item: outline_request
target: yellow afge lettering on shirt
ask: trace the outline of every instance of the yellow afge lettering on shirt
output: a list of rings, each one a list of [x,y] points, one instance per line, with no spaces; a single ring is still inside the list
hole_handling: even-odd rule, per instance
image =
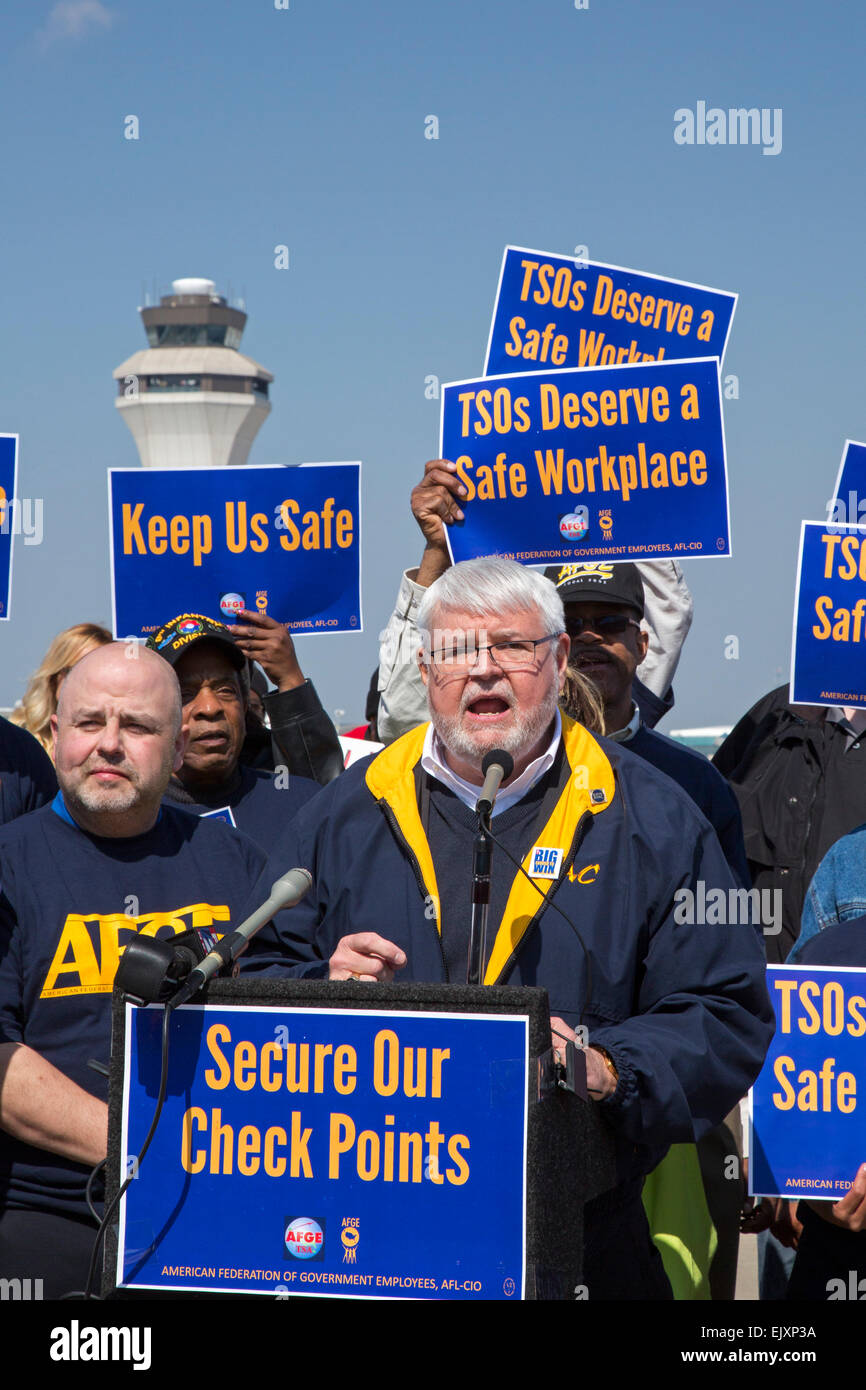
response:
[[[230,907],[198,903],[170,911],[132,916],[120,912],[105,915],[70,913],[65,920],[57,947],[40,994],[40,999],[90,993],[110,993],[120,957],[128,941],[120,939],[123,932],[155,937],[161,928],[170,928],[177,935],[193,928],[213,928],[216,923],[229,923]],[[223,933],[217,929],[214,934],[218,936]]]

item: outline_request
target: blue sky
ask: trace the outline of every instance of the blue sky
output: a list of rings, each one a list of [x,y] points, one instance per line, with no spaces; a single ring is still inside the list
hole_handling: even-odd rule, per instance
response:
[[[579,12],[570,0],[440,0],[439,4],[297,0],[277,11],[272,0],[75,0],[31,3],[5,10],[0,29],[2,348],[0,431],[20,432],[20,493],[44,499],[44,543],[16,548],[12,621],[0,625],[0,704],[13,704],[57,629],[79,620],[110,620],[105,469],[137,464],[136,446],[114,407],[113,367],[146,343],[137,311],[145,287],[199,274],[247,299],[246,351],[273,371],[272,410],[249,454],[255,464],[362,458],[364,465],[364,634],[298,640],[300,658],[328,707],[358,717],[402,568],[417,562],[421,542],[408,511],[408,493],[438,445],[438,403],[424,398],[425,376],[456,380],[480,374],[503,246],[510,243],[567,254],[583,243],[596,259],[740,292],[724,370],[738,375],[740,396],[725,406],[734,558],[686,562],[697,614],[676,681],[677,708],[664,727],[730,722],[787,675],[799,519],[823,516],[845,437],[866,438],[862,253],[864,113],[861,66],[866,20],[859,7],[739,0],[713,7],[682,0],[593,0]],[[675,109],[717,105],[783,109],[783,151],[769,158],[756,146],[678,146],[673,139]],[[123,139],[126,115],[139,116],[140,140]],[[274,269],[275,245],[289,246],[290,269]],[[427,115],[439,117],[439,140],[423,138]],[[739,660],[724,659],[726,636],[739,637]]]

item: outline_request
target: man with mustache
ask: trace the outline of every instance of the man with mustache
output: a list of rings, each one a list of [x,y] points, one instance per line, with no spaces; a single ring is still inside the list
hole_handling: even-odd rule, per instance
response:
[[[431,719],[326,787],[279,841],[261,881],[301,863],[313,873],[316,890],[291,913],[282,913],[254,940],[241,968],[386,982],[400,969],[412,981],[466,981],[474,836],[484,754],[497,748],[510,752],[514,766],[496,798],[486,984],[540,985],[548,990],[556,1048],[579,1026],[588,1028],[587,1075],[591,1096],[604,1109],[617,1141],[619,1186],[586,1206],[585,1277],[591,1299],[669,1298],[672,1294],[641,1205],[642,1182],[672,1143],[687,1142],[722,1118],[756,1078],[773,1030],[760,937],[752,925],[684,927],[676,912],[677,896],[703,884],[726,893],[735,885],[715,835],[688,796],[644,761],[593,735],[558,709],[570,645],[560,596],[543,575],[496,556],[450,567],[426,592],[417,616],[424,640],[418,659]],[[591,998],[584,951],[569,923],[575,924],[593,964]]]
[[[543,573],[556,587],[564,603],[566,629],[571,639],[570,664],[593,681],[604,701],[605,736],[623,745],[677,782],[691,797],[713,826],[734,876],[743,887],[750,887],[740,812],[733,790],[705,757],[648,727],[632,694],[636,670],[647,654],[648,636],[640,625],[644,615],[644,588],[637,566],[630,563],[612,564],[596,563],[551,566]]]
[[[88,1173],[106,1154],[107,1118],[105,1067],[109,1060],[111,993],[119,957],[133,936],[175,936],[193,930],[221,935],[238,916],[266,859],[248,839],[218,821],[204,821],[162,801],[170,774],[182,763],[184,739],[177,679],[167,662],[132,642],[104,645],[78,662],[64,681],[52,726],[59,792],[52,803],[0,829],[0,1278],[41,1278],[46,1299],[83,1287],[96,1229],[84,1198]]]
[[[148,639],[147,645],[173,667],[180,686],[184,723],[189,733],[181,766],[169,780],[166,798],[202,816],[218,812],[268,853],[278,834],[319,788],[318,782],[294,774],[284,765],[273,774],[241,764],[241,755],[247,731],[246,716],[250,685],[247,659],[228,627],[200,614],[187,613],[170,620]]]

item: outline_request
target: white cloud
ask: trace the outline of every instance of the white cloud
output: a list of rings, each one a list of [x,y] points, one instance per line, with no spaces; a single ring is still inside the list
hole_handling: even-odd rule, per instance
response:
[[[94,28],[107,29],[114,21],[114,15],[98,0],[58,0],[51,10],[43,27],[38,31],[37,38],[43,47],[57,41],[71,38],[78,39]]]

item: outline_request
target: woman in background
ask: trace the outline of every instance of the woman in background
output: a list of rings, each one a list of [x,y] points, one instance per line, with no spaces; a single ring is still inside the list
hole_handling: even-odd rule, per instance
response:
[[[80,623],[65,629],[54,638],[41,664],[30,680],[23,698],[10,715],[10,721],[27,730],[35,737],[48,754],[52,757],[51,717],[56,711],[60,687],[70,669],[89,652],[114,640],[106,628],[93,623]]]

